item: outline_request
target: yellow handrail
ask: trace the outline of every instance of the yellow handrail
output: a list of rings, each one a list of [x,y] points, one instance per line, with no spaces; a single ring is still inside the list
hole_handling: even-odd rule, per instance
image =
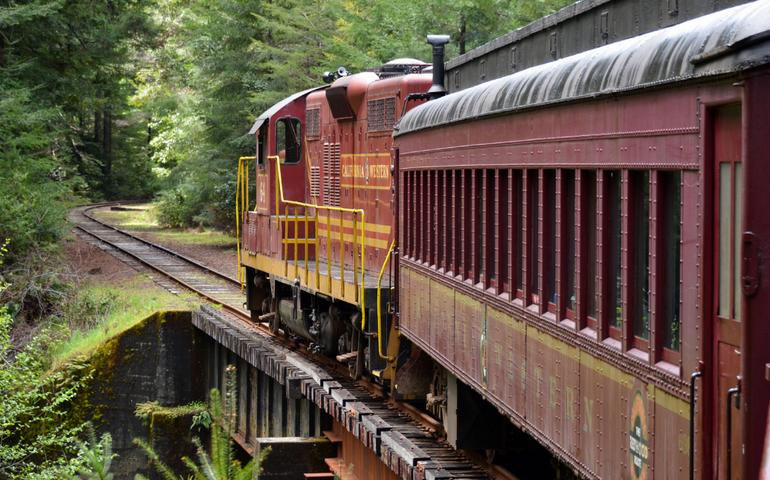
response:
[[[280,214],[279,203],[301,207],[327,211],[327,223],[328,227],[327,236],[331,236],[329,217],[329,212],[333,211],[343,213],[348,213],[361,216],[360,237],[360,247],[361,261],[360,265],[361,279],[359,289],[359,297],[361,313],[361,329],[365,329],[366,322],[364,290],[365,282],[365,213],[364,209],[356,209],[324,205],[317,205],[285,199],[282,182],[281,167],[281,161],[279,155],[267,156],[269,161],[274,161],[276,166],[276,214]],[[344,272],[341,268],[341,281],[343,285],[345,284]],[[344,259],[344,243],[339,245]],[[332,259],[331,252],[328,252],[329,258],[329,263]],[[331,288],[331,277],[329,274],[329,284]],[[316,259],[319,253],[316,250]],[[340,237],[344,240],[344,236]]]
[[[378,353],[381,358],[389,362],[393,360],[393,358],[383,354],[382,347],[382,328],[381,283],[385,270],[394,248],[395,241],[391,243],[391,244],[384,260],[378,276],[377,287],[377,320],[378,342]]]
[[[249,205],[248,166],[248,162],[256,159],[256,156],[243,156],[238,158],[236,195],[236,232],[237,254],[237,278],[243,288],[245,280],[244,275],[245,271],[241,264],[241,214],[247,212]]]

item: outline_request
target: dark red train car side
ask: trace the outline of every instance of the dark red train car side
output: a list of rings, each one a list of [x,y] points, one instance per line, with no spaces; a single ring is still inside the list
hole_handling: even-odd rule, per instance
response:
[[[770,1],[765,0],[726,10],[663,30],[539,66],[430,102],[406,114],[396,130],[399,219],[399,328],[409,341],[430,355],[450,379],[444,387],[451,403],[455,381],[468,385],[584,477],[613,479],[758,478],[770,395],[770,284],[766,265],[770,246],[770,159]],[[691,377],[698,394],[689,394]]]

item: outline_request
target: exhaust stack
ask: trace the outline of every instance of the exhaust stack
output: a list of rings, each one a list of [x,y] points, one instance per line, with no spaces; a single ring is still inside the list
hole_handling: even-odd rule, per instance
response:
[[[444,67],[444,60],[445,44],[449,43],[450,35],[427,35],[427,42],[432,45],[433,56],[432,71],[433,74],[432,85],[427,92],[431,99],[436,99],[446,95],[447,92],[444,83],[445,70]]]

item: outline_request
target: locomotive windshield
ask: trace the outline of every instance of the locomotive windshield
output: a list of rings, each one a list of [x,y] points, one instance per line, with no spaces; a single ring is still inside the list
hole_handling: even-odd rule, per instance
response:
[[[299,120],[295,118],[282,118],[276,124],[276,154],[281,158],[281,162],[287,164],[299,163],[301,156],[301,125]]]

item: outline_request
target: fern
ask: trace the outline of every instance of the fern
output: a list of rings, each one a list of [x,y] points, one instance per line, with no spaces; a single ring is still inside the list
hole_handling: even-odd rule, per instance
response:
[[[231,438],[235,424],[236,400],[236,368],[230,364],[225,371],[224,395],[217,389],[211,389],[207,416],[199,414],[193,424],[200,427],[208,423],[210,427],[210,452],[206,452],[200,439],[196,436],[192,440],[196,448],[195,460],[183,456],[182,462],[191,475],[191,480],[249,480],[257,473],[261,472],[261,465],[269,452],[269,448],[262,450],[259,454],[244,465],[235,458],[234,444]],[[145,451],[151,464],[161,475],[164,480],[180,480],[185,478],[176,474],[163,462],[153,448],[143,440],[135,439],[134,443],[138,445]],[[147,415],[147,408],[137,409],[137,415]],[[134,480],[145,480],[143,476],[137,475]]]

